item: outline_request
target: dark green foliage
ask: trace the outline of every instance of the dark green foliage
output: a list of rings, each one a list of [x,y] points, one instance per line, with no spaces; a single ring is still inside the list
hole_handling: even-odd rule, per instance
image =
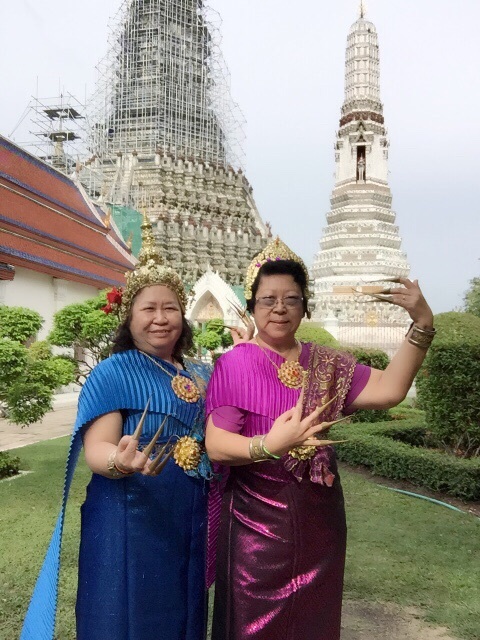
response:
[[[428,352],[424,365],[417,377],[417,391],[421,405],[426,413],[426,420],[429,428],[436,439],[445,449],[463,457],[479,456],[480,452],[480,318],[468,313],[450,312],[435,316],[435,326],[438,332]]]
[[[6,452],[0,450],[0,479],[1,479],[17,475],[20,469],[20,458],[12,456]]]
[[[381,350],[356,347],[354,348],[346,348],[342,350],[352,353],[358,362],[370,367],[382,370],[386,369],[390,361],[388,355]],[[353,422],[364,422],[368,423],[377,422],[382,422],[390,419],[388,410],[361,410],[352,415]]]
[[[338,342],[333,336],[318,323],[304,321],[299,326],[296,333],[296,338],[304,342],[313,342],[320,345],[338,349]]]
[[[419,423],[418,418],[405,421],[358,425],[339,425],[334,432],[335,439],[347,439],[347,442],[336,446],[338,458],[351,465],[363,465],[370,469],[372,473],[396,480],[406,480],[416,485],[455,496],[467,500],[480,500],[480,459],[464,460],[442,452],[425,448],[429,443],[429,434],[426,426]]]
[[[25,342],[37,334],[43,324],[43,320],[39,313],[35,311],[26,308],[5,306],[0,305],[0,338],[5,338],[22,343]]]

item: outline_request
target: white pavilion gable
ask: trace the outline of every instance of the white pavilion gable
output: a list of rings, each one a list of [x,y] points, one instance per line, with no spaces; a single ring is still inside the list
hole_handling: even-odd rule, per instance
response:
[[[243,307],[244,303],[230,285],[222,279],[218,272],[212,270],[209,265],[206,271],[195,284],[193,288],[193,295],[190,299],[187,309],[186,314],[188,320],[195,324],[200,325],[213,319],[222,319],[226,325],[237,326],[240,324],[232,307],[232,303],[239,307]]]

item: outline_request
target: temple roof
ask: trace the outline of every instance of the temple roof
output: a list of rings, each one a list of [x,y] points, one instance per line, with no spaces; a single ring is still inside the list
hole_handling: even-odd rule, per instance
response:
[[[126,244],[109,222],[109,218],[102,209],[92,203],[81,185],[4,138],[0,135],[0,249],[1,279],[10,276],[11,270],[4,265],[24,267],[59,278],[78,282],[100,288],[125,284],[124,273],[133,268],[136,261]]]

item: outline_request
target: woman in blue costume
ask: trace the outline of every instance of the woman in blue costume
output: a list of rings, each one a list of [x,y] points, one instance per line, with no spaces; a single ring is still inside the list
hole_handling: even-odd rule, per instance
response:
[[[67,468],[63,507],[24,624],[20,639],[53,640],[54,631],[60,547],[64,510],[74,466],[83,441],[86,462],[93,472],[82,508],[78,590],[76,608],[77,640],[153,640],[160,638],[171,640],[204,640],[206,627],[205,559],[207,523],[206,510],[210,465],[201,445],[204,435],[204,391],[209,373],[207,366],[185,360],[181,354],[192,345],[192,332],[184,316],[186,297],[181,280],[175,272],[164,266],[154,246],[150,223],[143,222],[143,245],[136,270],[129,274],[120,307],[122,323],[115,339],[114,354],[94,368],[82,389]]]

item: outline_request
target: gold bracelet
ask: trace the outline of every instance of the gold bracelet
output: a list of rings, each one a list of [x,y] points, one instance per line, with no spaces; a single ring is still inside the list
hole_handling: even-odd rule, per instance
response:
[[[265,436],[257,435],[251,438],[249,445],[249,449],[250,457],[253,462],[262,462],[270,459],[266,456],[262,446],[262,442],[264,437]]]
[[[436,329],[428,330],[422,329],[417,327],[413,322],[407,334],[409,343],[417,347],[424,349],[428,349],[430,346],[434,338],[436,333]]]
[[[116,462],[116,455],[117,451],[116,449],[110,453],[107,460],[107,468],[109,472],[112,479],[118,479],[126,476],[133,475],[134,472],[123,471],[117,467]]]

